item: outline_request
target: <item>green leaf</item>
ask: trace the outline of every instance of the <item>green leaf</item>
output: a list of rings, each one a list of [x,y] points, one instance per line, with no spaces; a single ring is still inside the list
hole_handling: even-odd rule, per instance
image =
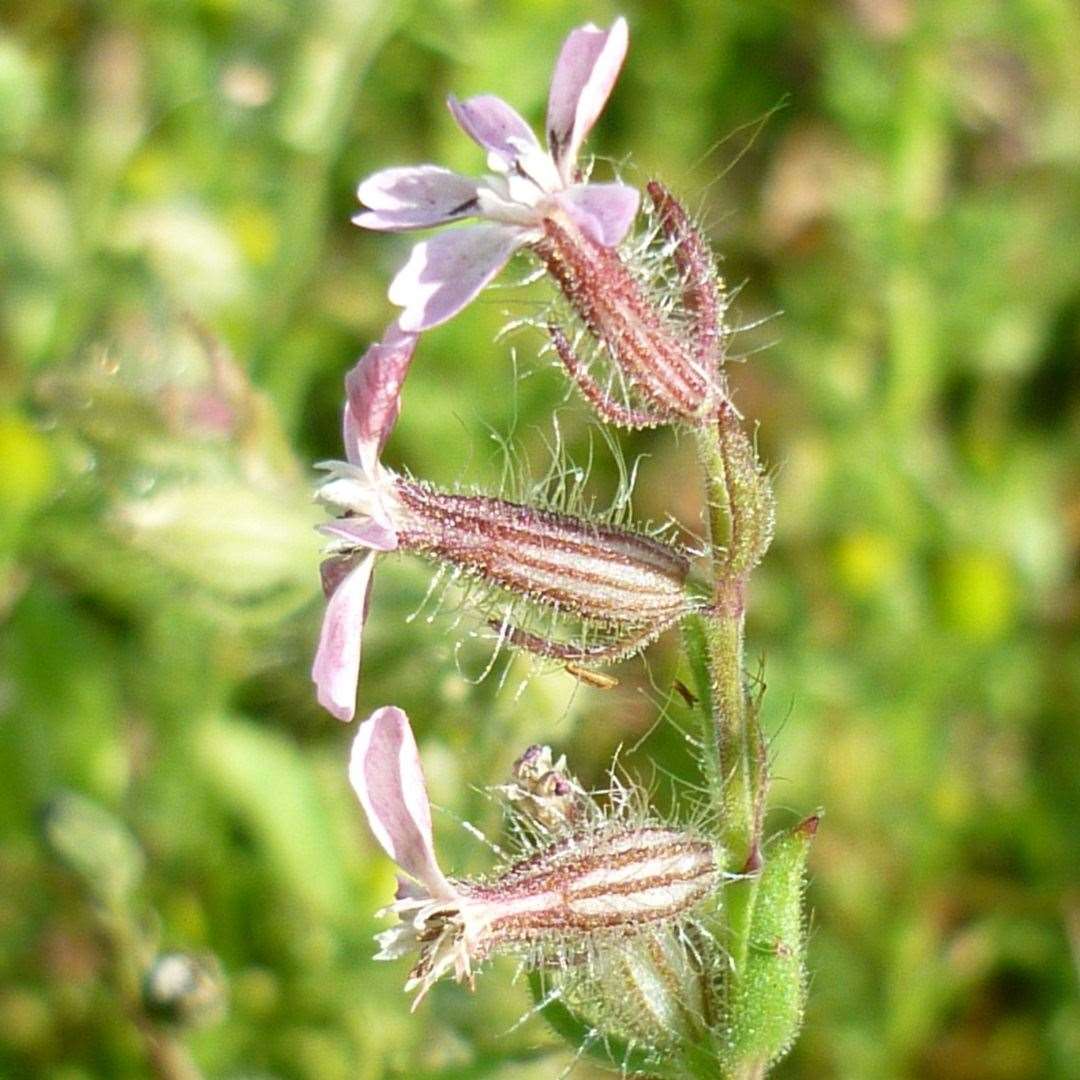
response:
[[[806,937],[803,904],[806,859],[819,819],[814,815],[774,841],[767,850],[751,921],[749,946],[744,972],[736,985],[729,1018],[729,1060],[736,1074],[775,1062],[789,1050],[802,1023],[806,987],[805,964]]]

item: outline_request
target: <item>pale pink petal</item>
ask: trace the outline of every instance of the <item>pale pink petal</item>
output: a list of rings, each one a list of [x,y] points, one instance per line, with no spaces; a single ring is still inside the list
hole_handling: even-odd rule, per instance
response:
[[[446,321],[468,304],[505,264],[514,250],[524,242],[524,231],[516,226],[486,223],[466,228],[449,230],[415,245],[407,262],[392,281],[388,294],[390,301],[404,308],[397,321],[406,332],[419,332]]]
[[[343,434],[347,461],[359,465],[372,475],[379,455],[397,419],[400,409],[401,388],[416,346],[417,335],[404,332],[396,322],[390,325],[381,341],[369,347],[345,379],[347,397],[343,421]]]
[[[547,119],[548,147],[566,183],[571,183],[578,153],[582,143],[604,108],[619,73],[628,46],[628,31],[625,19],[619,17],[608,32],[601,30],[591,24],[575,30],[567,37],[557,61],[550,89]]]
[[[398,546],[398,538],[396,532],[370,518],[358,517],[348,517],[336,519],[318,526],[318,531],[335,539],[343,540],[358,548],[383,552],[396,550]]]
[[[399,867],[426,887],[432,897],[450,899],[457,893],[441,872],[435,857],[429,801],[418,752],[406,714],[393,706],[378,709],[361,724],[353,744],[348,771],[350,781],[366,814],[369,826],[378,842]]]
[[[480,95],[461,101],[450,95],[447,103],[457,123],[473,140],[490,153],[497,155],[506,166],[510,166],[524,151],[540,149],[539,144],[530,126],[509,104],[494,95]]]
[[[312,678],[317,688],[319,703],[338,719],[347,722],[353,718],[360,665],[362,634],[374,557],[368,554],[354,563],[347,573],[341,576],[343,565],[341,558],[326,560],[331,564],[324,567],[324,582],[333,586],[324,615],[319,643],[312,667]]]
[[[617,246],[626,234],[637,212],[640,196],[636,189],[619,183],[604,184],[579,184],[555,195],[554,198],[583,232],[598,244],[609,247]]]
[[[365,228],[390,231],[429,227],[465,217],[475,210],[478,182],[433,164],[413,167],[400,167],[383,170],[370,176],[358,186],[358,198],[368,209],[352,218],[353,222]]]

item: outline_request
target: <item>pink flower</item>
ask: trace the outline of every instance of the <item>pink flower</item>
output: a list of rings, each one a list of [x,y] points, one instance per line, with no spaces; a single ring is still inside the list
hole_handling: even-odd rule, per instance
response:
[[[352,220],[366,228],[389,231],[423,228],[471,218],[480,218],[480,224],[445,232],[415,244],[408,261],[390,284],[389,299],[403,308],[398,321],[405,331],[418,332],[448,320],[470,302],[499,271],[516,250],[541,238],[544,219],[570,225],[592,243],[612,248],[623,239],[638,209],[639,193],[621,183],[593,184],[583,180],[576,165],[581,146],[609,97],[626,52],[628,36],[626,20],[618,18],[607,32],[590,24],[575,30],[565,40],[553,73],[547,113],[547,151],[543,149],[525,120],[509,104],[489,94],[447,103],[463,131],[487,151],[487,163],[493,174],[476,180],[434,165],[392,168],[378,172],[359,184],[358,197],[367,209]]]
[[[395,550],[397,538],[385,500],[388,494],[379,482],[382,471],[377,458],[396,421],[400,407],[400,390],[418,339],[393,323],[380,342],[369,348],[346,377],[347,400],[344,411],[343,431],[347,463],[332,463],[333,478],[319,491],[321,499],[356,514],[362,506],[363,516],[340,523],[350,525],[347,544],[338,552],[333,551],[321,566],[323,585],[328,601],[312,672],[319,702],[336,717],[348,722],[354,715],[361,651],[361,641],[375,552]]]
[[[470,974],[468,949],[462,947],[460,929],[447,920],[460,909],[461,896],[455,886],[444,876],[435,857],[430,808],[424,776],[407,714],[393,706],[378,709],[361,724],[353,743],[348,770],[349,780],[358,797],[377,842],[409,879],[400,878],[396,901],[388,909],[401,918],[400,924],[378,936],[378,959],[394,959],[420,949],[426,961],[423,973],[415,969],[405,989],[420,987],[417,1003],[440,976],[450,970],[460,979]]]
[[[689,831],[646,822],[635,823],[606,817],[597,804],[570,781],[557,775],[553,789],[583,801],[579,812],[538,828],[536,846],[492,878],[478,882],[447,879],[435,857],[430,808],[419,756],[406,713],[395,707],[383,707],[361,724],[352,748],[348,774],[376,840],[410,880],[400,879],[396,899],[385,911],[398,916],[399,924],[379,935],[379,959],[394,959],[415,951],[420,955],[404,988],[418,991],[414,1006],[443,974],[471,981],[475,967],[495,953],[515,953],[529,960],[547,948],[562,956],[581,956],[586,962],[635,937],[678,924],[715,890],[720,874],[715,844]],[[550,764],[550,751],[531,747],[519,764],[523,780],[553,807],[540,775],[531,783],[537,765]]]
[[[331,543],[323,567],[324,585],[330,598],[313,673],[322,705],[342,720],[352,719],[359,663],[361,633],[372,566],[377,552],[399,550],[418,554],[452,570],[453,576],[490,586],[486,602],[478,605],[501,642],[559,662],[590,665],[611,662],[637,652],[698,606],[686,589],[692,554],[680,546],[625,528],[479,494],[447,492],[387,469],[373,456],[369,465],[359,465],[355,453],[348,462],[324,462],[330,474],[317,497],[340,517],[320,527]],[[360,416],[364,396],[353,379],[348,416]],[[526,629],[537,615],[542,632]]]

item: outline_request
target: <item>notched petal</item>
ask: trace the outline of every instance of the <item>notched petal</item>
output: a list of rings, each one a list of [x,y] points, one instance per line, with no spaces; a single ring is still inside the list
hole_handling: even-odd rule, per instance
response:
[[[366,615],[367,600],[374,560],[372,556],[366,555],[358,559],[344,560],[338,557],[325,561],[322,568],[324,588],[329,586],[331,590],[323,620],[319,642],[312,668],[312,677],[320,704],[338,719],[347,722],[353,718],[360,665],[363,626]]]
[[[318,528],[319,532],[336,540],[342,541],[353,548],[384,552],[396,550],[398,543],[397,533],[371,518],[344,518],[322,524]]]
[[[590,24],[573,31],[566,39],[556,64],[550,90],[546,129],[549,149],[565,181],[570,182],[581,145],[605,106],[625,57],[628,43],[628,29],[625,19],[619,17],[609,31],[604,31]]]
[[[540,147],[530,126],[512,106],[494,95],[480,95],[462,101],[451,95],[447,102],[449,109],[462,130],[488,153],[497,155],[507,167],[521,155],[523,147],[527,152]]]
[[[361,725],[353,744],[349,767],[349,779],[364,809],[370,828],[381,846],[400,868],[427,888],[430,897],[452,899],[457,893],[443,875],[435,859],[429,801],[418,752],[407,716],[401,709],[390,706],[378,709]]]
[[[371,346],[347,375],[345,381],[347,396],[343,425],[344,441],[348,460],[372,474],[378,457],[399,415],[401,387],[411,362],[418,335],[405,332],[395,323],[385,333],[383,340]]]

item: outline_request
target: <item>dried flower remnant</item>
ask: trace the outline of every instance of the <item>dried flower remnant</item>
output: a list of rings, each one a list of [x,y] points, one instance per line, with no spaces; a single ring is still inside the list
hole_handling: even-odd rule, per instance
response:
[[[566,963],[585,964],[604,946],[653,934],[656,930],[681,925],[715,890],[719,877],[717,853],[711,841],[687,831],[651,823],[637,823],[606,816],[595,803],[583,817],[571,813],[563,823],[553,819],[551,834],[487,881],[448,880],[435,858],[426,786],[408,719],[400,709],[388,707],[377,711],[360,726],[353,747],[348,774],[379,844],[412,880],[400,882],[396,901],[386,910],[400,918],[399,924],[379,936],[381,960],[420,951],[405,990],[417,990],[417,1003],[443,974],[471,982],[477,966],[495,953],[514,953],[534,964]]]
[[[418,332],[446,321],[468,304],[499,271],[515,251],[540,239],[544,222],[557,219],[589,243],[607,248],[618,244],[626,234],[638,208],[639,192],[621,183],[596,184],[582,179],[577,162],[582,143],[601,113],[614,84],[626,52],[628,36],[626,20],[618,18],[607,32],[590,24],[573,31],[565,41],[553,74],[547,114],[547,150],[543,150],[526,121],[507,103],[489,94],[447,103],[460,127],[487,152],[487,163],[493,174],[478,181],[434,165],[386,169],[361,182],[357,197],[368,208],[353,219],[363,227],[387,232],[423,228],[471,218],[480,218],[480,224],[447,231],[415,245],[409,259],[390,285],[389,298],[403,308],[398,320],[404,329]]]
[[[534,744],[528,748],[514,764],[511,782],[499,788],[499,792],[513,811],[517,825],[531,831],[542,830],[554,835],[566,825],[582,821],[595,805],[581,786],[567,771],[565,755],[554,761],[550,747]]]

